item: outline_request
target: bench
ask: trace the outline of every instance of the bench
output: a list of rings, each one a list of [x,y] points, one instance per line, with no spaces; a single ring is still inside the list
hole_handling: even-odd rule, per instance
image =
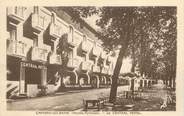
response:
[[[125,91],[124,93],[124,97],[127,99],[131,98],[134,99],[140,97],[141,97],[141,92],[139,91]]]
[[[103,97],[103,98],[89,99],[83,99],[84,110],[87,111],[89,109],[97,109],[98,111],[102,108],[104,107],[105,103],[109,102],[108,101],[108,97]],[[89,106],[91,103],[92,106],[91,107]]]
[[[98,99],[85,99],[83,100],[84,110],[87,111],[89,109],[98,109],[99,112],[100,108],[100,100]],[[92,107],[89,107],[89,104],[92,104]]]

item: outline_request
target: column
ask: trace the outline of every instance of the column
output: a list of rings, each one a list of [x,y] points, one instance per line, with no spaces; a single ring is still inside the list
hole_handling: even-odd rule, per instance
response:
[[[96,81],[97,83],[96,87],[99,88],[100,82],[99,81],[99,77],[96,76]]]
[[[41,69],[41,85],[46,85],[47,83],[47,68],[43,68],[45,69]]]
[[[56,53],[57,47],[59,41],[58,37],[55,42],[54,40],[54,48],[53,52]]]
[[[76,80],[75,84],[79,84],[79,81],[78,76],[76,72],[76,70],[72,71],[74,72]]]
[[[20,66],[20,74],[19,87],[19,94],[26,94],[24,93],[28,91],[26,90],[25,89],[25,67]]]
[[[105,86],[107,83],[107,81],[106,76],[103,76],[105,84],[104,82]]]
[[[90,77],[88,73],[89,72],[86,73],[88,80],[87,84],[90,84]]]
[[[176,86],[176,77],[174,77],[173,80],[173,87],[175,90]]]
[[[175,87],[172,85],[174,85],[173,82],[174,84],[174,79],[171,79],[171,88]]]
[[[42,32],[36,36],[38,36],[37,40],[38,38],[38,45],[39,47],[43,47],[43,32]]]
[[[142,81],[142,87],[146,86],[145,85],[144,78]]]

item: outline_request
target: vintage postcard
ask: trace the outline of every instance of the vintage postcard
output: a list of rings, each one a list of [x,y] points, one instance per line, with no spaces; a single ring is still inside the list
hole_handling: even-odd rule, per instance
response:
[[[140,115],[161,115],[184,116],[184,94],[183,89],[184,81],[183,77],[184,73],[184,64],[183,60],[184,42],[184,9],[182,5],[183,1],[168,1],[164,0],[158,1],[111,1],[76,1],[78,0],[64,1],[55,0],[46,2],[36,1],[7,1],[1,2],[1,16],[0,20],[1,26],[0,33],[0,47],[2,55],[0,59],[1,72],[0,93],[0,116],[24,115],[31,116],[59,115],[57,116],[68,115]]]

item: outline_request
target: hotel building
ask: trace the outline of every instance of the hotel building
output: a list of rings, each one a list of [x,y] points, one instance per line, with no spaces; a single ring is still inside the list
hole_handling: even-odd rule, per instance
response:
[[[37,7],[39,6],[29,7],[16,6],[12,7],[7,7],[7,30],[6,28],[7,34],[7,83],[7,97],[10,98],[13,96],[18,96],[23,95],[27,96],[32,97],[36,96],[40,90],[42,86],[47,86],[47,91],[51,93],[63,88],[71,89],[75,89],[109,87],[112,82],[112,75],[116,61],[116,57],[112,57],[110,53],[108,53],[103,49],[102,44],[98,39],[96,35],[97,32],[89,25],[83,21],[83,25],[81,28],[81,23],[73,21],[73,17],[68,12],[61,9],[59,11],[57,8],[45,7]],[[60,75],[63,70],[62,67],[63,61],[60,54],[57,54],[58,44],[62,38],[66,38],[65,42],[67,43],[67,53],[68,61],[66,65],[64,75]]]

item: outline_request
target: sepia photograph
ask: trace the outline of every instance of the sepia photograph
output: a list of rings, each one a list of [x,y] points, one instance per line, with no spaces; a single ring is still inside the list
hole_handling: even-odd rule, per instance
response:
[[[176,111],[176,82],[177,36],[177,6],[6,6],[6,22],[6,76],[6,97],[7,111],[98,111],[166,111]]]

